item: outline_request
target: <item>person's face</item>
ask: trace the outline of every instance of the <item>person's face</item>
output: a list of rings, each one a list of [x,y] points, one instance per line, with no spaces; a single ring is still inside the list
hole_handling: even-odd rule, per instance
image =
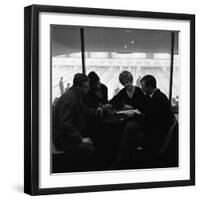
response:
[[[88,91],[89,89],[89,81],[85,82],[84,82],[81,87],[81,88],[85,95]]]
[[[126,90],[128,90],[132,89],[132,81],[128,79],[124,79],[126,80],[123,80],[123,86],[124,86]]]
[[[96,87],[97,88],[99,89],[101,86],[100,79],[98,82],[97,80]]]
[[[150,93],[150,92],[149,88],[147,88],[144,81],[142,81],[141,84],[142,91],[143,91],[145,95],[149,95]]]

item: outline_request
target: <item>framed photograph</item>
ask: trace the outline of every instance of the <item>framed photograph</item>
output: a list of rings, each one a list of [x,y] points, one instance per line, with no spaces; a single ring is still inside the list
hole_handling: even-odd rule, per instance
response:
[[[25,6],[24,29],[25,106],[24,157],[24,192],[31,195],[100,191],[195,185],[195,16],[191,14],[185,14],[135,11],[38,5]]]

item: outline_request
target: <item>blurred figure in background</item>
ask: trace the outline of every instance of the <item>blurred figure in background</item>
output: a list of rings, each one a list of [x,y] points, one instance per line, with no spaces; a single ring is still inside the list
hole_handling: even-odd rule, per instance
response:
[[[60,77],[59,86],[61,97],[64,93],[64,88],[63,77]]]
[[[67,85],[65,89],[65,93],[70,87],[70,83],[67,83]]]
[[[140,87],[140,84],[141,76],[139,76],[136,81],[136,86],[139,87]]]

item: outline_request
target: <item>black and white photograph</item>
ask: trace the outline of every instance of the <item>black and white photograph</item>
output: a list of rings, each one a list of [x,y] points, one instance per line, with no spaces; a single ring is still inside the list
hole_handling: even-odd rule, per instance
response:
[[[180,84],[179,75],[180,71],[179,48],[179,32],[175,31],[94,27],[79,27],[73,26],[51,25],[51,95],[52,109],[51,134],[52,173],[92,171],[155,168],[178,167],[178,152],[179,90]]]
[[[195,185],[195,74],[195,16],[191,14],[185,14],[88,8],[37,5],[33,5],[25,8],[25,54],[24,58],[25,80],[25,105],[24,160],[24,192],[33,195],[86,192],[181,186]]]

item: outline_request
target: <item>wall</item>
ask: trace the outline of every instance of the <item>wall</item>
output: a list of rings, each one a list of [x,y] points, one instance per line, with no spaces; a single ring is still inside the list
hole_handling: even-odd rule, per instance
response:
[[[83,1],[77,0],[56,0],[47,1],[43,0],[27,1],[20,0],[16,1],[7,0],[1,2],[1,7],[0,18],[1,22],[0,43],[0,53],[1,57],[0,70],[0,89],[1,93],[0,104],[0,113],[1,125],[0,156],[1,160],[0,167],[0,181],[1,199],[19,199],[21,200],[34,198],[27,195],[23,194],[23,7],[32,4],[38,4],[92,7],[122,9],[138,10],[172,12],[189,13],[196,14],[196,20],[198,23],[200,16],[200,8],[198,8],[197,0],[184,1],[172,0],[163,1],[155,0],[148,1],[142,0],[137,1],[129,0],[118,1],[112,0],[109,1],[105,0],[87,0]],[[200,194],[200,178],[199,170],[200,164],[199,153],[200,147],[196,148],[197,153],[196,158],[198,159],[197,162],[196,186],[157,189],[135,190],[109,192],[78,194],[72,194],[53,196],[55,195],[48,196],[49,199],[88,199],[130,199],[161,199],[165,200],[172,199],[197,199],[198,194]],[[200,140],[198,133],[200,129],[200,126],[197,120],[200,119],[199,103],[196,103],[196,111],[197,123],[196,128],[196,140],[198,145]],[[197,66],[196,71],[197,75],[196,80],[197,91],[196,96],[196,102],[200,101],[200,76],[199,78],[200,70]],[[196,55],[199,55],[199,39],[200,29],[198,25],[196,28],[196,48],[197,52]],[[198,57],[196,58],[196,66],[200,65]],[[46,198],[46,196],[35,197],[40,200]]]

